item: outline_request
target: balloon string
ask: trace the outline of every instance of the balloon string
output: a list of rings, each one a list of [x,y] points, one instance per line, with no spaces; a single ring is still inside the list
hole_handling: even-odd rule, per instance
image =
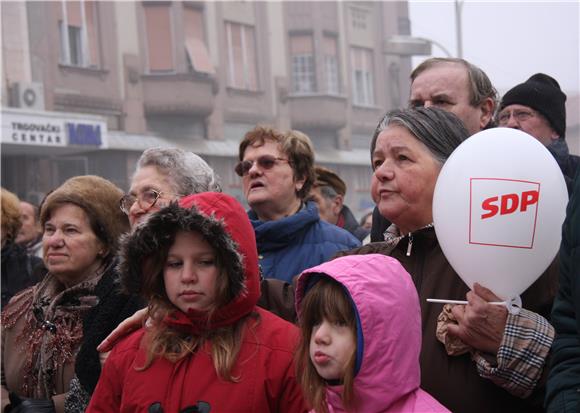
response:
[[[488,304],[495,305],[500,305],[505,306],[510,314],[515,315],[519,314],[522,307],[522,301],[520,296],[515,296],[506,301],[496,302],[488,302]],[[433,303],[453,304],[462,305],[467,305],[469,301],[461,300],[439,299],[427,298],[426,301]]]

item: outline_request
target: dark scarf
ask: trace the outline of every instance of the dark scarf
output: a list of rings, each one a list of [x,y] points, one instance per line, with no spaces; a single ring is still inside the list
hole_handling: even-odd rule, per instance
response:
[[[570,154],[569,153],[569,149],[565,139],[560,137],[552,142],[547,148],[556,160],[561,169],[564,170],[567,165],[568,158]]]
[[[578,169],[580,169],[580,157],[570,154],[568,146],[564,138],[560,137],[559,139],[551,143],[547,148],[556,160],[564,176],[569,196],[572,194],[573,182],[574,177]]]

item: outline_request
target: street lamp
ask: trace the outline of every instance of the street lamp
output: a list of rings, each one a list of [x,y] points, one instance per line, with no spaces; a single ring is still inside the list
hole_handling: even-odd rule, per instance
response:
[[[432,55],[432,50],[431,46],[434,45],[441,49],[447,57],[452,57],[452,55],[447,48],[446,48],[440,43],[434,40],[425,38],[405,35],[395,35],[388,37],[385,41],[383,51],[385,54],[389,54],[403,56]]]
[[[456,30],[457,53],[457,57],[463,58],[463,52],[462,31],[462,24],[461,17],[463,4],[463,0],[455,0],[455,8]]]

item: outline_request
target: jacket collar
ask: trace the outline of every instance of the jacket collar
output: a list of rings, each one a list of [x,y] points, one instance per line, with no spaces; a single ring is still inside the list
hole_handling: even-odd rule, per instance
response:
[[[301,235],[302,233],[320,220],[315,202],[309,201],[297,213],[281,219],[272,221],[262,221],[258,219],[256,214],[251,209],[248,214],[252,225],[255,231],[256,240],[260,247],[283,247],[291,243],[293,239]]]

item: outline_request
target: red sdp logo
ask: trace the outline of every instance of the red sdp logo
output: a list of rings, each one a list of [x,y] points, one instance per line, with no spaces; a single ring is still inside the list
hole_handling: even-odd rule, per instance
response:
[[[470,178],[470,213],[469,240],[470,244],[475,244],[519,248],[532,248],[534,240],[538,207],[541,201],[540,192],[540,183],[529,181],[501,178]]]
[[[496,215],[499,211],[500,215],[504,215],[513,213],[519,210],[521,212],[525,212],[530,205],[537,204],[539,197],[539,191],[535,190],[522,192],[521,197],[518,193],[506,194],[500,197],[496,196],[485,199],[482,204],[482,209],[489,212],[481,215],[482,219],[490,218]],[[495,203],[500,200],[499,206]]]

